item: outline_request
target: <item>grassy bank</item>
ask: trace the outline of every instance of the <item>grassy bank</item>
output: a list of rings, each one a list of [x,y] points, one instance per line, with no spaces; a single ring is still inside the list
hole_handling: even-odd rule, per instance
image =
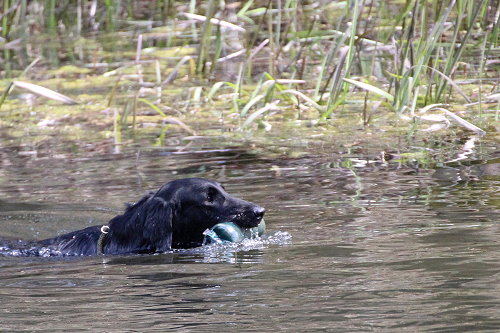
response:
[[[10,129],[11,136],[16,137],[28,128],[65,131],[61,124],[72,127],[71,131],[90,138],[82,128],[92,129],[96,138],[108,138],[116,144],[134,142],[137,133],[153,133],[153,144],[164,144],[169,132],[180,132],[188,136],[207,134],[222,127],[237,137],[249,132],[258,137],[277,128],[303,127],[298,131],[304,138],[336,131],[351,132],[359,128],[385,130],[396,126],[410,133],[420,130],[447,134],[451,131],[464,131],[481,135],[487,132],[498,133],[500,94],[499,2],[485,0],[413,1],[252,1],[228,3],[213,1],[49,1],[5,0],[0,16],[1,28],[0,40],[1,68],[0,126]],[[70,99],[58,99],[50,92],[25,83],[32,83],[63,94]]]

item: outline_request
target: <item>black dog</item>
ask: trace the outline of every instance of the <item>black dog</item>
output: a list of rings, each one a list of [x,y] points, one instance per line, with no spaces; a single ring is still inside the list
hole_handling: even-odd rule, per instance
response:
[[[172,249],[197,247],[202,245],[204,231],[218,223],[226,221],[231,221],[244,228],[256,227],[264,217],[265,209],[258,205],[230,196],[219,183],[199,178],[188,178],[172,181],[165,184],[157,191],[144,196],[141,200],[127,208],[123,215],[119,215],[110,220],[107,226],[95,226],[38,242],[38,244],[66,255],[85,255],[165,252]]]

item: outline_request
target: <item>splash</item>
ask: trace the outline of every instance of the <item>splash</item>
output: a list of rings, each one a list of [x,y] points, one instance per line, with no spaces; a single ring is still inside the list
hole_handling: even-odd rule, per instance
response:
[[[277,232],[260,236],[253,234],[251,238],[246,238],[239,242],[231,242],[225,241],[216,243],[206,244],[197,248],[186,250],[176,250],[177,253],[190,254],[199,257],[200,261],[206,263],[219,263],[223,262],[236,263],[259,263],[263,261],[263,249],[277,245],[285,245],[290,243],[292,238],[291,233],[280,231]]]
[[[19,248],[14,248],[7,246],[0,246],[0,256],[26,257],[45,257],[43,258],[52,257],[57,257],[68,256],[57,250],[45,247],[41,247]]]

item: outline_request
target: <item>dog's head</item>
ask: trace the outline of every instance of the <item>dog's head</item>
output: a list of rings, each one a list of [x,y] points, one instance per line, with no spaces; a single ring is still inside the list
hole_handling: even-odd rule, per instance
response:
[[[256,227],[261,221],[265,213],[265,209],[255,204],[232,196],[226,192],[223,186],[216,182],[199,178],[187,178],[172,181],[164,185],[155,193],[151,193],[127,209],[126,213],[114,219],[109,223],[114,234],[118,233],[120,238],[135,237],[134,243],[140,243],[145,250],[164,251],[174,248],[188,248],[202,245],[204,231],[221,222],[231,221],[243,228]],[[122,221],[113,223],[118,218]],[[136,236],[129,236],[130,232]]]
[[[203,231],[221,222],[231,221],[243,228],[249,228],[256,227],[261,221],[265,213],[265,209],[253,203],[234,197],[227,193],[222,185],[216,182],[199,178],[188,178],[170,182],[165,185],[154,195],[172,203],[173,211],[172,220],[173,238],[172,242],[173,247],[189,247],[200,245],[203,239]]]

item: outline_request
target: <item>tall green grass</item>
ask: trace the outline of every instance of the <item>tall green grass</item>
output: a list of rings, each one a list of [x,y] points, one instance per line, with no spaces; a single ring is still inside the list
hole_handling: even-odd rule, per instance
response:
[[[470,41],[471,34],[475,31],[479,23],[479,15],[486,8],[488,1],[453,0],[448,2],[436,1],[429,3],[418,1],[408,2],[401,15],[395,19],[397,23],[401,22],[402,29],[397,43],[395,60],[393,69],[388,71],[392,79],[390,100],[395,111],[400,112],[408,111],[413,115],[417,105],[445,102],[448,98],[444,96],[449,86],[463,97],[466,102],[471,102],[453,78],[464,52],[467,48],[471,50],[478,43]],[[384,97],[389,97],[378,90],[376,86],[351,81],[350,83]],[[486,43],[487,34],[483,32],[483,39]]]
[[[136,61],[146,69],[138,74],[138,86],[150,85],[160,90],[156,96],[160,104],[165,96],[161,91],[182,77],[194,86],[192,97],[201,102],[202,91],[207,101],[215,103],[218,95],[231,94],[224,106],[217,105],[239,115],[241,128],[246,128],[270,114],[287,112],[300,119],[302,111],[313,110],[318,118],[333,119],[346,103],[367,99],[366,103],[384,101],[383,105],[399,114],[415,115],[418,109],[429,105],[454,101],[470,104],[472,94],[464,88],[463,79],[480,80],[484,75],[496,76],[499,71],[487,66],[485,59],[470,59],[471,53],[482,58],[493,57],[498,48],[500,4],[487,0],[408,0],[401,2],[354,0],[343,1],[249,0],[240,2],[159,0],[150,2],[127,2],[108,0],[102,2],[39,0],[25,1],[4,0],[1,13],[2,61],[1,74],[6,77],[17,76],[11,69],[32,63],[27,54],[43,55],[43,65],[56,67],[62,62],[72,62],[80,66],[92,64],[95,48],[104,50],[99,62],[119,63],[115,67],[127,68],[137,35],[146,36],[137,53],[144,49],[161,49],[166,45],[181,48],[196,47],[196,52],[175,57],[160,57]],[[72,43],[82,38],[89,38],[99,45],[93,49],[88,48],[85,55],[74,56]],[[58,43],[36,43],[24,31],[34,29],[50,40]],[[129,95],[123,101],[125,113],[129,113],[132,108]],[[21,37],[21,47],[11,48],[8,43]],[[235,73],[226,77],[224,71],[232,63]],[[155,61],[154,70],[148,71],[148,61]],[[466,73],[461,70],[465,64],[473,69]],[[480,96],[486,91],[481,80]],[[370,118],[365,111],[363,117],[365,124]],[[113,47],[106,44],[105,40],[113,40]],[[194,65],[194,75],[186,67]],[[135,87],[130,95],[137,96]]]

